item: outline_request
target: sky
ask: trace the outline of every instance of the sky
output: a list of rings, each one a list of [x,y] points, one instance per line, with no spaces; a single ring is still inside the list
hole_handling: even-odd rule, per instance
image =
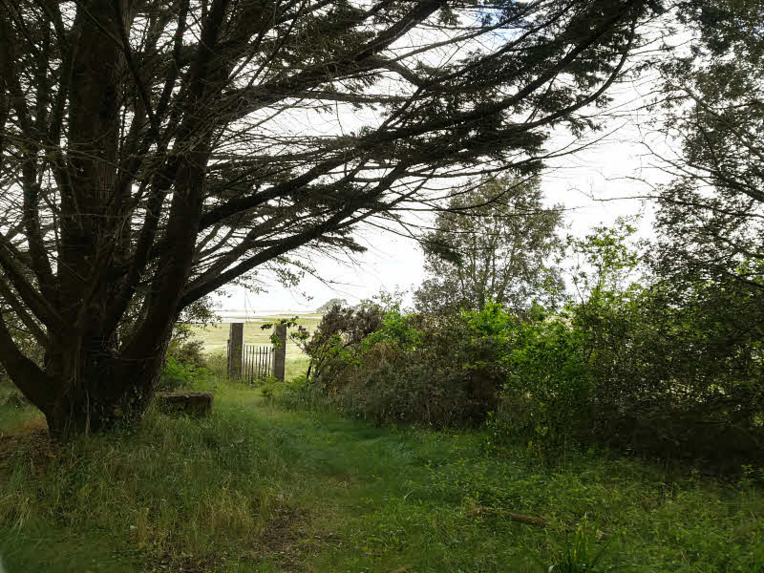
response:
[[[660,181],[660,175],[645,169],[649,164],[639,131],[631,120],[619,120],[608,126],[611,131],[603,140],[573,156],[558,160],[542,175],[542,190],[549,205],[562,204],[565,208],[563,233],[583,236],[595,226],[613,224],[617,218],[644,213],[639,229],[642,236],[651,235],[651,204],[643,199],[619,199],[646,193],[646,186],[628,177],[642,177],[652,182]],[[352,304],[375,295],[381,291],[410,290],[424,279],[423,252],[416,241],[392,233],[365,229],[357,234],[358,241],[367,247],[367,251],[343,262],[326,258],[317,258],[312,262],[324,282],[310,276],[305,277],[297,289],[290,289],[274,284],[264,293],[252,293],[239,288],[232,288],[229,297],[219,299],[223,310],[244,312],[251,315],[278,312],[310,312],[332,298],[342,298]]]
[[[651,202],[642,200],[622,198],[648,194],[651,185],[665,181],[665,175],[651,168],[651,160],[644,145],[645,140],[662,151],[665,147],[644,131],[646,117],[642,107],[649,99],[651,90],[655,88],[655,79],[650,77],[614,85],[611,89],[612,104],[602,113],[609,118],[603,130],[576,142],[567,132],[552,133],[547,149],[558,149],[570,144],[587,147],[573,155],[552,160],[541,177],[541,187],[548,205],[562,204],[565,209],[563,235],[583,236],[595,226],[612,225],[618,218],[642,214],[637,233],[643,237],[652,235]],[[275,283],[266,286],[266,292],[253,293],[238,287],[228,287],[227,297],[217,296],[222,311],[233,311],[253,316],[280,313],[306,313],[314,310],[332,298],[342,298],[353,304],[384,291],[410,291],[424,280],[424,258],[422,250],[416,241],[395,234],[366,228],[356,233],[357,241],[367,247],[367,251],[344,260],[316,257],[311,262],[321,280],[307,275],[297,288],[289,289]],[[340,129],[354,130],[367,119],[350,115],[340,118]]]

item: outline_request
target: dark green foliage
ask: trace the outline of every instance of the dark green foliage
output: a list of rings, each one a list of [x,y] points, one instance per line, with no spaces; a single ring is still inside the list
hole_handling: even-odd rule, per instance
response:
[[[764,228],[761,217],[764,210],[764,147],[761,136],[764,131],[764,41],[762,30],[764,3],[754,0],[680,1],[679,19],[693,38],[689,50],[678,48],[662,67],[662,90],[656,106],[662,106],[658,131],[669,138],[677,152],[658,163],[672,176],[671,182],[661,188],[658,226],[662,236],[660,253],[661,272],[681,280],[681,274],[702,275],[706,278],[733,276],[744,281],[760,282],[764,276],[761,264],[744,264],[764,257]]]
[[[193,381],[197,372],[194,367],[178,361],[173,356],[167,356],[157,387],[158,391],[167,392],[174,391],[189,386]]]
[[[660,275],[642,275],[642,285],[628,282],[641,256],[626,243],[631,229],[625,227],[593,235],[578,246],[596,272],[582,281],[587,298],[573,308],[573,327],[582,337],[593,387],[592,438],[640,453],[675,458],[701,458],[717,466],[734,469],[747,459],[756,459],[764,453],[764,331],[761,326],[764,315],[764,290],[729,275],[710,280],[702,275],[684,274],[682,280],[665,281]]]
[[[527,312],[533,301],[554,302],[562,287],[562,281],[556,263],[563,247],[557,233],[561,220],[560,206],[545,207],[539,183],[536,179],[515,180],[501,178],[469,183],[467,189],[455,191],[446,209],[439,213],[435,223],[435,229],[424,238],[427,278],[415,294],[418,309],[429,314],[453,313],[468,309],[482,309],[492,300],[518,312]]]
[[[203,341],[199,340],[191,340],[177,339],[170,342],[167,352],[167,356],[175,359],[179,362],[195,367],[205,367],[207,364],[207,359],[203,352],[204,348]]]
[[[596,382],[596,434],[609,443],[644,453],[672,457],[700,457],[732,467],[764,454],[764,356],[761,351],[764,337],[760,326],[764,317],[764,295],[759,289],[748,288],[731,279],[725,284],[697,282],[684,293],[680,302],[675,291],[659,284],[648,289],[634,290],[629,294],[598,296],[577,309],[576,324],[586,338],[591,376]]]
[[[532,439],[537,433],[546,436],[554,425],[556,434],[565,435],[569,423],[560,421],[582,416],[579,397],[587,392],[581,361],[581,351],[565,326],[546,319],[538,308],[527,322],[514,318],[497,303],[489,303],[483,310],[466,312],[449,318],[428,318],[415,314],[406,315],[395,309],[386,313],[378,330],[364,337],[360,344],[345,347],[335,353],[333,368],[322,372],[316,383],[334,403],[349,414],[381,421],[425,423],[438,426],[482,423],[490,413],[500,408],[503,401],[530,402],[522,404],[525,419],[512,430]]]
[[[583,300],[551,313],[536,304],[520,317],[493,301],[480,309],[440,315],[403,314],[396,307],[375,319],[376,329],[338,330],[337,319],[356,316],[350,311],[333,313],[318,332],[336,332],[326,345],[315,345],[315,360],[324,366],[317,373],[303,403],[315,402],[318,394],[346,413],[380,422],[403,422],[442,426],[458,426],[488,423],[491,447],[512,440],[548,457],[560,448],[597,443],[644,455],[689,461],[702,460],[714,469],[735,471],[764,453],[764,289],[733,279],[710,281],[687,276],[683,282],[667,283],[641,264],[643,256],[630,239],[635,229],[623,221],[613,229],[601,229],[573,244],[584,265],[576,273],[576,286]]]
[[[483,417],[496,399],[496,388],[503,377],[493,372],[491,356],[482,357],[482,367],[469,368],[468,360],[487,348],[478,349],[480,342],[466,347],[462,344],[468,339],[465,322],[457,322],[453,324],[463,332],[456,334],[448,328],[424,323],[421,315],[406,315],[395,308],[383,314],[377,314],[375,331],[364,333],[356,329],[353,334],[334,334],[330,347],[316,346],[315,361],[330,365],[319,370],[315,382],[334,403],[351,415],[382,421],[415,422],[438,425],[462,423]],[[335,316],[326,315],[316,334],[329,332]]]
[[[361,344],[365,337],[380,328],[384,311],[377,303],[366,303],[357,308],[343,307],[335,304],[323,316],[312,336],[308,337],[303,329],[293,338],[311,358],[308,374],[309,378],[318,379],[326,370],[341,369],[347,363],[352,361],[354,355],[360,351]]]
[[[577,311],[577,325],[587,336],[593,377],[598,381],[597,432],[613,444],[653,455],[697,457],[733,467],[748,459],[760,459],[764,451],[764,331],[761,326],[764,315],[764,225],[764,182],[762,134],[764,127],[764,35],[764,3],[754,0],[678,1],[677,17],[690,41],[682,41],[661,65],[661,89],[655,103],[660,112],[653,114],[658,130],[671,144],[659,163],[672,179],[660,188],[657,228],[661,236],[649,259],[653,275],[630,289],[596,288]]]
[[[502,439],[518,439],[535,450],[546,452],[551,448],[574,444],[591,430],[593,386],[581,332],[570,327],[570,316],[566,314],[548,316],[537,306],[528,321],[511,321],[510,338],[504,344],[509,369],[501,397],[500,407],[488,423],[495,437]]]

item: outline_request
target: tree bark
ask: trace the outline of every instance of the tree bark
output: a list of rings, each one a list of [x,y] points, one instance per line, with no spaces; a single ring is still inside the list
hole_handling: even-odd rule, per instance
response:
[[[166,328],[163,335],[153,338],[154,351],[137,360],[125,360],[116,353],[111,336],[84,338],[75,344],[61,337],[52,338],[45,360],[45,372],[53,387],[44,400],[36,404],[45,415],[51,436],[56,439],[67,439],[72,436],[108,430],[119,425],[134,425],[139,421],[151,401],[156,383],[161,371],[171,328]],[[145,341],[147,347],[152,346],[151,341]]]

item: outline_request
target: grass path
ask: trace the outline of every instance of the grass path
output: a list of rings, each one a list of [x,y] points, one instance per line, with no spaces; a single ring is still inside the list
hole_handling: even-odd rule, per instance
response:
[[[19,419],[30,425],[30,416],[11,418],[0,413],[0,473],[0,553],[7,572],[189,571],[456,572],[544,571],[554,563],[563,572],[562,563],[577,549],[579,562],[605,548],[604,564],[616,571],[764,571],[764,504],[760,490],[747,481],[732,487],[694,476],[675,479],[658,469],[638,462],[580,453],[550,469],[519,451],[495,452],[486,434],[383,428],[326,414],[287,411],[264,402],[255,389],[217,387],[214,416],[202,421],[150,416],[142,432],[109,440],[99,437],[54,450],[42,440],[17,435]],[[545,516],[553,525],[541,528],[513,521],[506,512]],[[610,542],[596,539],[597,529],[613,534]]]

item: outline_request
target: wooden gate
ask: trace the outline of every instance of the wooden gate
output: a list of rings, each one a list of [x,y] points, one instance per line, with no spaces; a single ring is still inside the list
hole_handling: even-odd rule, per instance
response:
[[[250,345],[244,344],[243,349],[242,380],[251,383],[270,377],[274,375],[274,348],[271,346],[262,346]]]
[[[286,327],[282,325],[277,325],[274,332],[279,343],[272,345],[249,345],[243,343],[243,323],[231,323],[227,352],[227,370],[229,378],[242,380],[252,383],[272,376],[279,380],[284,382],[285,372],[286,350]]]

